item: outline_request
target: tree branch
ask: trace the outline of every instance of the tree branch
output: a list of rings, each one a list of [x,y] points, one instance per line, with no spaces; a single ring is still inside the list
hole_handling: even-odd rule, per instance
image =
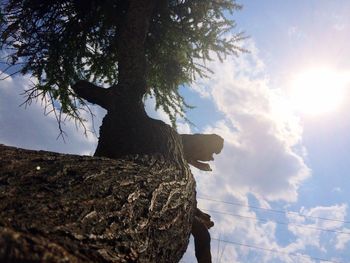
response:
[[[194,220],[192,226],[191,232],[194,238],[195,248],[195,253],[198,263],[210,263],[212,262],[211,258],[210,243],[211,240],[210,235],[208,229],[209,229],[215,224],[210,220],[210,216],[197,208],[195,214]]]
[[[197,168],[204,171],[211,171],[210,164],[205,163],[199,161],[210,161],[214,160],[213,156],[214,152],[216,154],[220,153],[223,147],[224,142],[223,138],[215,134],[181,134],[182,141],[184,152],[184,156],[187,162]]]
[[[86,100],[91,103],[96,104],[106,109],[108,109],[109,105],[109,89],[106,89],[95,85],[89,82],[84,80],[81,80],[77,82],[71,87],[78,96]]]

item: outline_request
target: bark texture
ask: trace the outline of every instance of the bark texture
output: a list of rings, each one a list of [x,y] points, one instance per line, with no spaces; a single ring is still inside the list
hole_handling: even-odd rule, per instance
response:
[[[50,152],[25,150],[0,145],[0,262],[178,262],[187,248],[196,206],[195,197],[195,182],[187,166],[181,167],[176,163],[166,160],[159,155],[135,155],[116,160],[105,158],[59,154]]]

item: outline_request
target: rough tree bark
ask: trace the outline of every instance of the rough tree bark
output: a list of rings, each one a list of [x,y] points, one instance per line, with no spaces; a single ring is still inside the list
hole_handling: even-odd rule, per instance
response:
[[[187,166],[179,167],[177,163],[167,160],[161,155],[136,155],[117,160],[103,158],[60,154],[48,152],[24,150],[0,145],[0,262],[174,262],[178,262],[186,250],[196,207],[194,179]]]
[[[67,155],[49,152],[26,150],[0,145],[0,262],[40,262],[44,261],[57,262],[178,262],[187,248],[190,231],[195,238],[195,252],[199,263],[211,262],[209,228],[213,226],[210,216],[202,212],[196,207],[194,179],[187,166],[183,166],[176,162],[166,159],[161,155],[134,155],[115,160],[98,157]],[[216,135],[184,135],[182,137],[185,159],[193,162],[213,160],[213,153],[219,153],[223,146],[223,139]]]

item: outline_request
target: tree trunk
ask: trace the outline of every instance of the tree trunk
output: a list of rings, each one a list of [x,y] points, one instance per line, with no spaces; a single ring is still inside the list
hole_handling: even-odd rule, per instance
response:
[[[146,61],[144,45],[149,26],[149,22],[152,16],[154,7],[158,0],[130,0],[128,4],[127,12],[123,22],[120,28],[120,37],[118,37],[118,84],[106,89],[98,87],[86,81],[78,81],[72,88],[80,97],[90,102],[104,107],[107,111],[100,128],[100,135],[95,155],[104,157],[117,158],[130,154],[161,154],[165,157],[182,165],[187,165],[183,160],[183,154],[181,138],[178,135],[175,130],[163,122],[148,117],[144,108],[143,98],[147,90],[146,81]]]
[[[196,205],[195,198],[195,182],[187,166],[181,166],[159,155],[136,155],[117,160],[105,158],[59,154],[48,152],[24,150],[0,145],[0,262],[179,262],[187,247]]]
[[[78,81],[72,88],[80,97],[90,102],[104,107],[107,111],[100,128],[100,135],[96,151],[95,156],[114,158],[119,158],[129,154],[161,154],[165,158],[176,162],[181,166],[187,165],[183,158],[183,152],[181,139],[175,130],[168,125],[161,121],[153,119],[147,116],[144,108],[143,97],[147,90],[146,81],[146,61],[144,49],[144,45],[152,13],[157,0],[147,0],[143,1],[135,0],[130,0],[128,6],[127,13],[120,29],[120,35],[118,45],[118,84],[106,89],[96,86],[86,81]]]
[[[204,148],[203,143],[202,136],[185,136],[181,138],[173,128],[163,122],[148,117],[144,108],[143,97],[147,91],[146,78],[146,61],[144,46],[147,33],[155,4],[163,0],[130,0],[124,21],[120,29],[120,35],[118,45],[118,84],[106,89],[100,88],[86,81],[79,81],[72,88],[80,97],[103,107],[107,110],[107,114],[104,118],[100,130],[100,135],[95,156],[114,158],[120,158],[130,154],[143,154],[152,155],[156,154],[176,164],[177,167],[187,167],[186,158],[189,163],[202,170],[210,171],[210,165],[200,162],[212,160],[212,154],[220,152],[223,145],[223,140],[212,135],[208,137],[210,141],[214,138],[214,143]],[[210,246],[210,238],[208,230],[212,223],[209,218],[201,216],[203,212],[191,217],[195,225],[191,227],[195,239],[197,260],[201,263],[211,263]],[[183,142],[186,146],[186,156],[184,153]],[[192,194],[195,195],[195,188],[191,188]],[[192,149],[195,144],[197,148]]]

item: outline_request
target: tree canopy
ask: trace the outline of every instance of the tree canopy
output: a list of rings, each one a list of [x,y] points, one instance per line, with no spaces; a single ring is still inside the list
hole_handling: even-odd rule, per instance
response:
[[[4,0],[1,4],[0,27],[0,47],[3,51],[1,62],[8,65],[7,70],[9,74],[21,73],[33,76],[36,80],[32,88],[26,93],[29,99],[46,95],[63,112],[72,117],[80,118],[78,108],[85,104],[70,87],[79,80],[87,80],[93,83],[114,85],[118,83],[118,72],[120,28],[126,23],[126,16],[129,0],[63,0],[59,1],[21,0]],[[230,54],[236,54],[243,49],[236,44],[244,37],[241,33],[232,33],[236,25],[231,14],[242,7],[233,0],[157,0],[152,14],[145,44],[147,93],[155,96],[157,108],[162,107],[175,124],[176,116],[182,116],[187,106],[179,91],[179,86],[191,84],[198,77],[205,77],[210,71],[204,64],[209,60],[216,55],[221,59]]]

